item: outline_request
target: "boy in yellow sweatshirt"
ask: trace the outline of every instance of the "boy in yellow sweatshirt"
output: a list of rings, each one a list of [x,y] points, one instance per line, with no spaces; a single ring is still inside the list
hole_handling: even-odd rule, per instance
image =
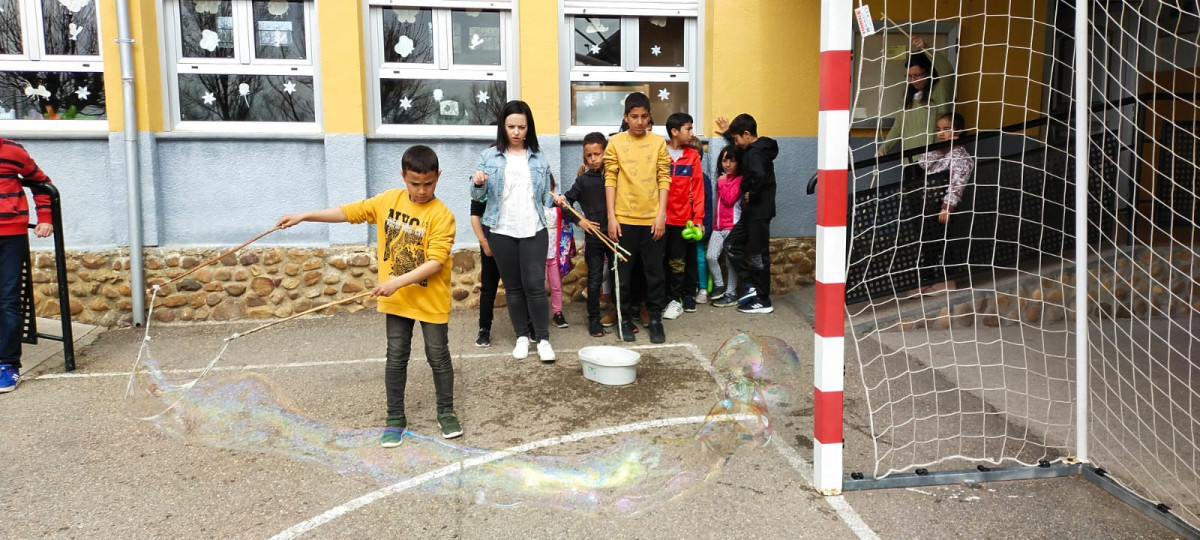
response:
[[[634,341],[633,322],[640,310],[636,302],[630,301],[633,279],[645,279],[646,305],[650,320],[648,327],[653,344],[666,342],[661,316],[666,304],[665,280],[662,260],[665,252],[666,207],[670,185],[670,159],[665,141],[662,137],[650,132],[650,101],[644,93],[635,92],[626,97],[624,118],[629,130],[612,136],[603,156],[609,236],[632,255],[618,264],[619,289],[622,298],[623,324],[618,333],[626,341]],[[632,276],[635,258],[642,258],[644,275]]]
[[[278,227],[287,228],[304,221],[331,223],[371,223],[377,227],[379,283],[372,291],[373,296],[379,297],[378,310],[386,315],[387,357],[385,368],[387,407],[386,426],[381,437],[381,445],[387,448],[400,446],[407,426],[404,399],[413,330],[416,320],[421,322],[426,358],[433,371],[439,425],[444,438],[455,438],[463,433],[453,407],[453,369],[448,344],[448,320],[451,306],[450,285],[451,274],[450,251],[454,241],[456,228],[454,215],[434,194],[441,172],[436,154],[430,147],[419,145],[407,149],[402,158],[402,175],[407,189],[391,189],[372,198],[327,209],[285,215],[278,222]]]

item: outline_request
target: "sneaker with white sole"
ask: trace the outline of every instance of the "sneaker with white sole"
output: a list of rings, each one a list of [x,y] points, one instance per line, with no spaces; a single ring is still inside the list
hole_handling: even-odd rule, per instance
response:
[[[671,320],[676,319],[684,312],[683,305],[677,300],[671,300],[662,313],[662,318]]]
[[[526,359],[529,354],[530,339],[526,336],[522,336],[517,338],[515,346],[513,350],[513,355],[514,359],[521,360]]]
[[[709,293],[705,288],[701,288],[698,293],[695,299],[696,303],[700,304],[704,304],[708,303],[709,297]]]
[[[752,286],[748,286],[745,293],[738,298],[739,303],[752,299],[758,296],[756,288]]]
[[[549,341],[547,340],[540,340],[537,344],[537,351],[541,362],[546,363],[553,363],[556,359],[555,353]]]
[[[437,418],[443,439],[449,439],[461,436],[463,432],[461,424],[456,415],[452,410],[447,410],[438,414]]]
[[[9,364],[0,365],[0,393],[5,393],[14,391],[19,384],[20,376],[19,369]]]
[[[738,311],[743,313],[760,314],[767,314],[773,312],[773,308],[769,299],[766,298],[756,297],[744,303],[739,304]]]

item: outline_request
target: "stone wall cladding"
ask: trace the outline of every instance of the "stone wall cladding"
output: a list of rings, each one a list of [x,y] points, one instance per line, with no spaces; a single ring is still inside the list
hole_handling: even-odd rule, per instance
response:
[[[147,249],[143,258],[147,287],[160,286],[154,302],[153,319],[159,323],[283,318],[334,301],[352,297],[375,286],[378,270],[373,246],[339,246],[328,248],[247,248],[200,269],[178,281],[167,284],[223,252],[217,249]],[[74,321],[103,326],[123,326],[132,324],[132,288],[129,282],[129,249],[92,252],[68,252],[66,263],[71,315]],[[772,239],[773,292],[782,293],[813,282],[815,243],[812,237]],[[479,309],[479,252],[474,249],[454,251],[451,290],[454,308]],[[39,317],[57,317],[60,313],[54,255],[46,251],[32,254],[35,308]],[[575,269],[562,279],[564,303],[584,301],[587,268],[580,248]],[[328,308],[321,313],[353,312],[375,308],[376,300],[367,298]],[[503,287],[497,294],[497,307],[506,306]],[[146,291],[147,303],[152,296]]]

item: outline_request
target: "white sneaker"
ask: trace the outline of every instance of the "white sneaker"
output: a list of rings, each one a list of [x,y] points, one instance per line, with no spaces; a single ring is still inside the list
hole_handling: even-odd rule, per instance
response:
[[[516,345],[513,350],[513,355],[514,359],[521,360],[526,359],[529,354],[529,338],[525,336],[522,336],[516,339]]]
[[[699,304],[704,304],[708,303],[709,298],[709,294],[707,290],[701,287],[695,301]]]
[[[546,363],[552,363],[557,359],[554,351],[551,346],[550,342],[547,340],[539,340],[537,344],[537,351],[541,362]]]
[[[677,300],[671,300],[666,307],[662,314],[662,318],[672,320],[680,317],[683,312],[683,305]]]

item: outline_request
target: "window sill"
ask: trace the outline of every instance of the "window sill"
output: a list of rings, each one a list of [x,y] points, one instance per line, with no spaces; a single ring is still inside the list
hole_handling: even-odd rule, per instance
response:
[[[178,141],[187,140],[255,140],[259,141],[268,140],[313,141],[323,141],[326,136],[322,133],[276,132],[229,132],[207,131],[174,131],[157,133],[153,136],[159,140],[174,140]]]

